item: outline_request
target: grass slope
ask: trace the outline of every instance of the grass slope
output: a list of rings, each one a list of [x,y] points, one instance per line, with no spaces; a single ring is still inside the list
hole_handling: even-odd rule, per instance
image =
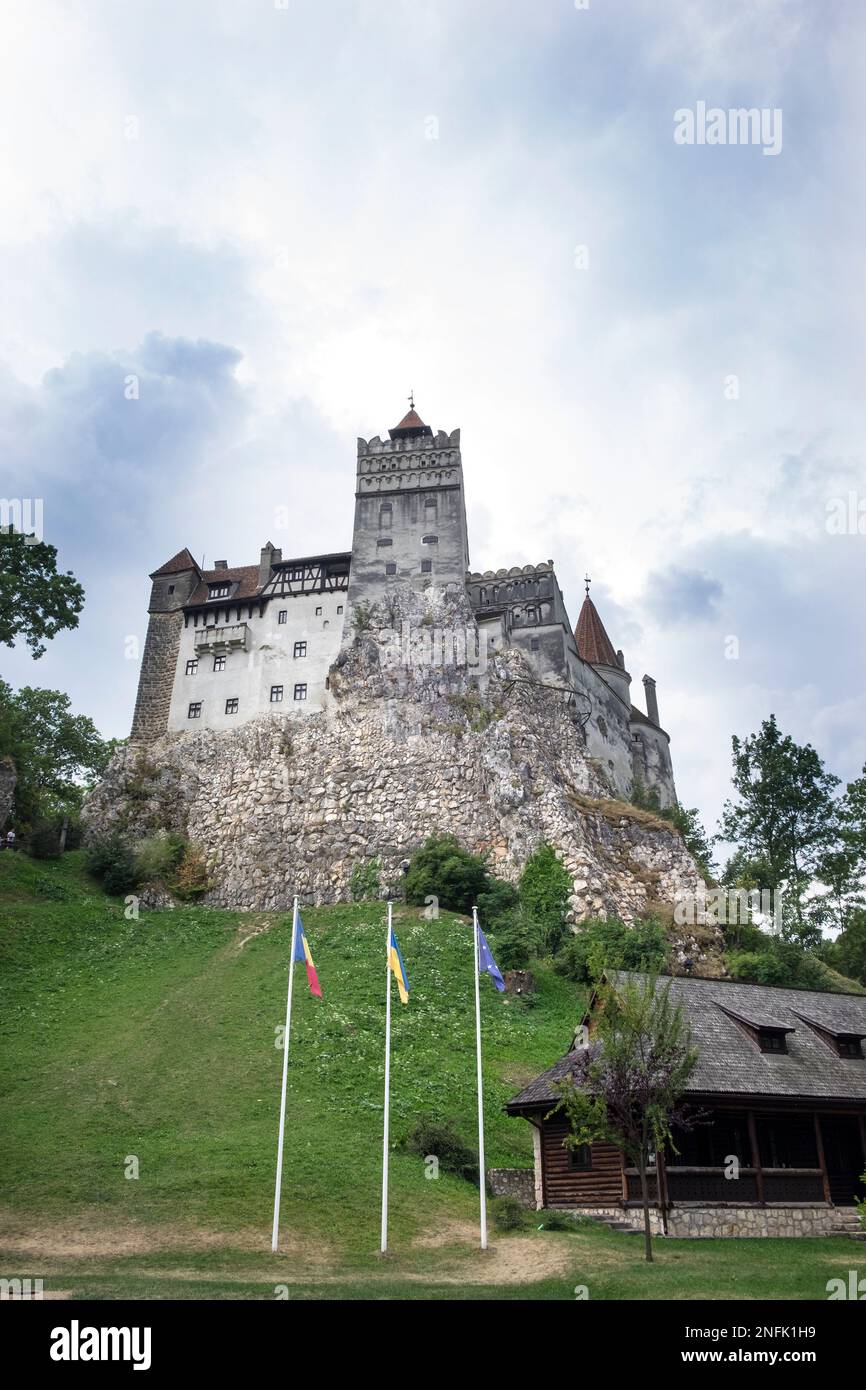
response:
[[[7,1206],[48,1215],[84,1207],[156,1224],[183,1220],[229,1230],[253,1226],[267,1232],[270,1222],[282,1053],[274,1044],[284,1016],[291,916],[234,913],[197,907],[142,913],[138,921],[125,921],[122,901],[109,899],[86,877],[77,854],[54,866],[5,853],[0,859],[0,976],[2,980],[2,1125],[6,1138],[0,1178]],[[381,1153],[384,1002],[384,913],[379,904],[307,909],[303,917],[323,988],[323,1001],[309,996],[303,967],[296,971],[282,1218],[289,1229],[355,1251],[376,1245]],[[449,913],[430,923],[411,909],[397,909],[395,923],[413,992],[405,1009],[393,996],[392,1134],[398,1142],[422,1111],[452,1117],[470,1144],[475,1132],[473,985],[471,931],[466,921]],[[535,1008],[497,992],[483,979],[488,1165],[532,1165],[529,1126],[505,1116],[501,1105],[520,1085],[563,1053],[580,1014],[581,994],[542,968]],[[478,1196],[468,1184],[454,1178],[425,1179],[422,1159],[395,1151],[391,1167],[392,1232],[398,1244],[446,1219],[471,1216]],[[128,1154],[139,1159],[139,1180],[123,1177]]]

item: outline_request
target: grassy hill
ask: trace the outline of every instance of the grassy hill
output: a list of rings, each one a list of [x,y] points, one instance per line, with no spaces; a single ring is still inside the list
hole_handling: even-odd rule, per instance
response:
[[[383,1066],[384,914],[375,904],[305,910],[305,923],[325,997],[311,998],[302,968],[296,981],[280,1252],[269,1249],[282,1052],[273,1045],[284,1016],[290,916],[183,907],[126,920],[122,901],[110,899],[87,876],[77,853],[49,865],[4,852],[0,857],[0,1274],[44,1277],[53,1297],[272,1297],[285,1286],[294,1298],[535,1298],[573,1300],[578,1284],[593,1298],[824,1298],[826,1280],[848,1269],[855,1249],[846,1240],[660,1242],[654,1266],[642,1263],[639,1240],[589,1225],[572,1234],[544,1232],[542,1215],[516,1234],[495,1232],[486,1255],[477,1249],[477,1189],[455,1177],[426,1180],[422,1159],[396,1150],[391,1159],[391,1251],[385,1263],[378,1258]],[[413,991],[408,1007],[393,1004],[392,1134],[398,1142],[421,1113],[451,1118],[468,1144],[475,1145],[472,937],[466,921],[451,914],[429,923],[412,910],[399,909],[395,921]],[[581,1012],[581,992],[541,965],[534,1004],[501,996],[483,979],[488,1164],[531,1166],[530,1127],[503,1114],[506,1098],[563,1052]],[[123,1176],[129,1155],[139,1159],[138,1180]]]
[[[80,1204],[154,1223],[184,1219],[223,1228],[270,1227],[281,1061],[274,1030],[283,1023],[291,914],[244,914],[194,907],[142,913],[138,921],[125,921],[122,900],[108,899],[87,876],[76,853],[55,866],[4,853],[0,861],[0,974],[2,978],[2,1126],[7,1138],[0,1177],[7,1205],[48,1215]],[[381,1153],[384,1003],[384,911],[374,903],[304,910],[304,919],[325,998],[310,996],[303,967],[296,974],[282,1213],[286,1228],[360,1252],[376,1246]],[[393,996],[392,1135],[398,1142],[422,1112],[452,1119],[470,1145],[476,1129],[472,943],[469,923],[449,912],[429,923],[414,909],[397,908],[394,919],[413,993],[405,1008]],[[526,1004],[482,981],[488,1164],[532,1166],[529,1126],[502,1113],[506,1098],[564,1051],[581,1010],[581,992],[542,968],[536,1000]],[[422,1159],[396,1151],[392,1160],[392,1231],[396,1243],[474,1210],[478,1194],[456,1178],[425,1179]],[[123,1177],[127,1154],[139,1159],[139,1180]]]

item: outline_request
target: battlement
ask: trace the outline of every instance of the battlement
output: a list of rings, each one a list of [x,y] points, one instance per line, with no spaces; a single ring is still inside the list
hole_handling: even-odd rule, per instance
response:
[[[382,440],[378,435],[368,441],[358,438],[357,481],[356,496],[386,491],[414,490],[420,488],[460,487],[462,483],[462,463],[460,451],[460,429],[455,429],[450,435],[440,430],[436,435],[416,433],[412,436]]]

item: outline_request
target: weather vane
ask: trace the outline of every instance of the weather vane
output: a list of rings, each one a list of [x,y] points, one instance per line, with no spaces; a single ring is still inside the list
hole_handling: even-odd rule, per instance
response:
[[[414,390],[410,388],[410,394],[408,398],[410,406],[410,409],[414,409]]]
[[[589,588],[592,581],[589,575],[585,573],[584,579],[586,596],[589,597]]]

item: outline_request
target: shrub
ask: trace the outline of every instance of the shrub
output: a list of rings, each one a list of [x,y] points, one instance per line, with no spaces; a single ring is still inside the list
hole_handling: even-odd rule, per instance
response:
[[[28,850],[31,857],[41,860],[55,860],[60,858],[60,836],[57,827],[49,822],[38,822],[30,833],[28,840]]]
[[[159,881],[164,882],[170,880],[181,861],[186,849],[186,839],[177,832],[160,831],[140,841],[134,846],[133,855],[136,868],[137,880],[142,883]]]
[[[468,913],[488,887],[489,881],[484,860],[464,849],[453,835],[431,836],[422,848],[413,855],[405,879],[406,902],[421,907],[429,896],[436,896],[440,906],[456,912]]]
[[[501,1196],[491,1200],[489,1207],[492,1220],[496,1228],[500,1230],[513,1230],[522,1228],[527,1224],[528,1214],[527,1209],[523,1207],[517,1198],[512,1196]]]
[[[662,969],[667,962],[668,946],[664,928],[654,917],[629,927],[616,918],[606,919],[592,919],[582,924],[577,934],[570,939],[556,956],[554,966],[555,972],[572,981],[585,983],[597,977],[605,969],[622,969],[654,972]]]
[[[552,1209],[541,1213],[542,1219],[541,1224],[544,1230],[559,1232],[575,1232],[582,1223],[578,1218],[568,1212]]]
[[[131,846],[119,832],[115,831],[90,845],[87,853],[86,862],[88,870],[102,880],[104,890],[111,895],[124,895],[137,885],[138,880],[135,862]]]
[[[508,920],[518,903],[518,893],[513,884],[489,875],[487,885],[476,900],[480,921],[485,932],[496,930],[499,923]]]
[[[539,946],[543,954],[555,954],[567,930],[566,918],[573,886],[570,875],[550,844],[541,843],[527,861],[519,882],[519,898],[521,907],[537,926],[539,938]]]
[[[381,863],[377,857],[367,861],[358,861],[353,866],[350,881],[350,892],[353,902],[368,901],[378,899],[380,888],[380,879]]]
[[[452,1121],[427,1114],[421,1115],[407,1135],[401,1146],[406,1152],[415,1153],[424,1158],[432,1155],[438,1158],[441,1170],[477,1182],[478,1170],[478,1154],[465,1145]]]
[[[187,900],[196,899],[206,892],[209,886],[206,864],[203,852],[197,845],[187,844],[177,870],[177,875],[170,888],[182,899]]]
[[[524,969],[538,952],[538,932],[536,926],[525,915],[520,908],[514,908],[508,915],[496,923],[492,931],[491,946],[496,960],[501,970]]]

